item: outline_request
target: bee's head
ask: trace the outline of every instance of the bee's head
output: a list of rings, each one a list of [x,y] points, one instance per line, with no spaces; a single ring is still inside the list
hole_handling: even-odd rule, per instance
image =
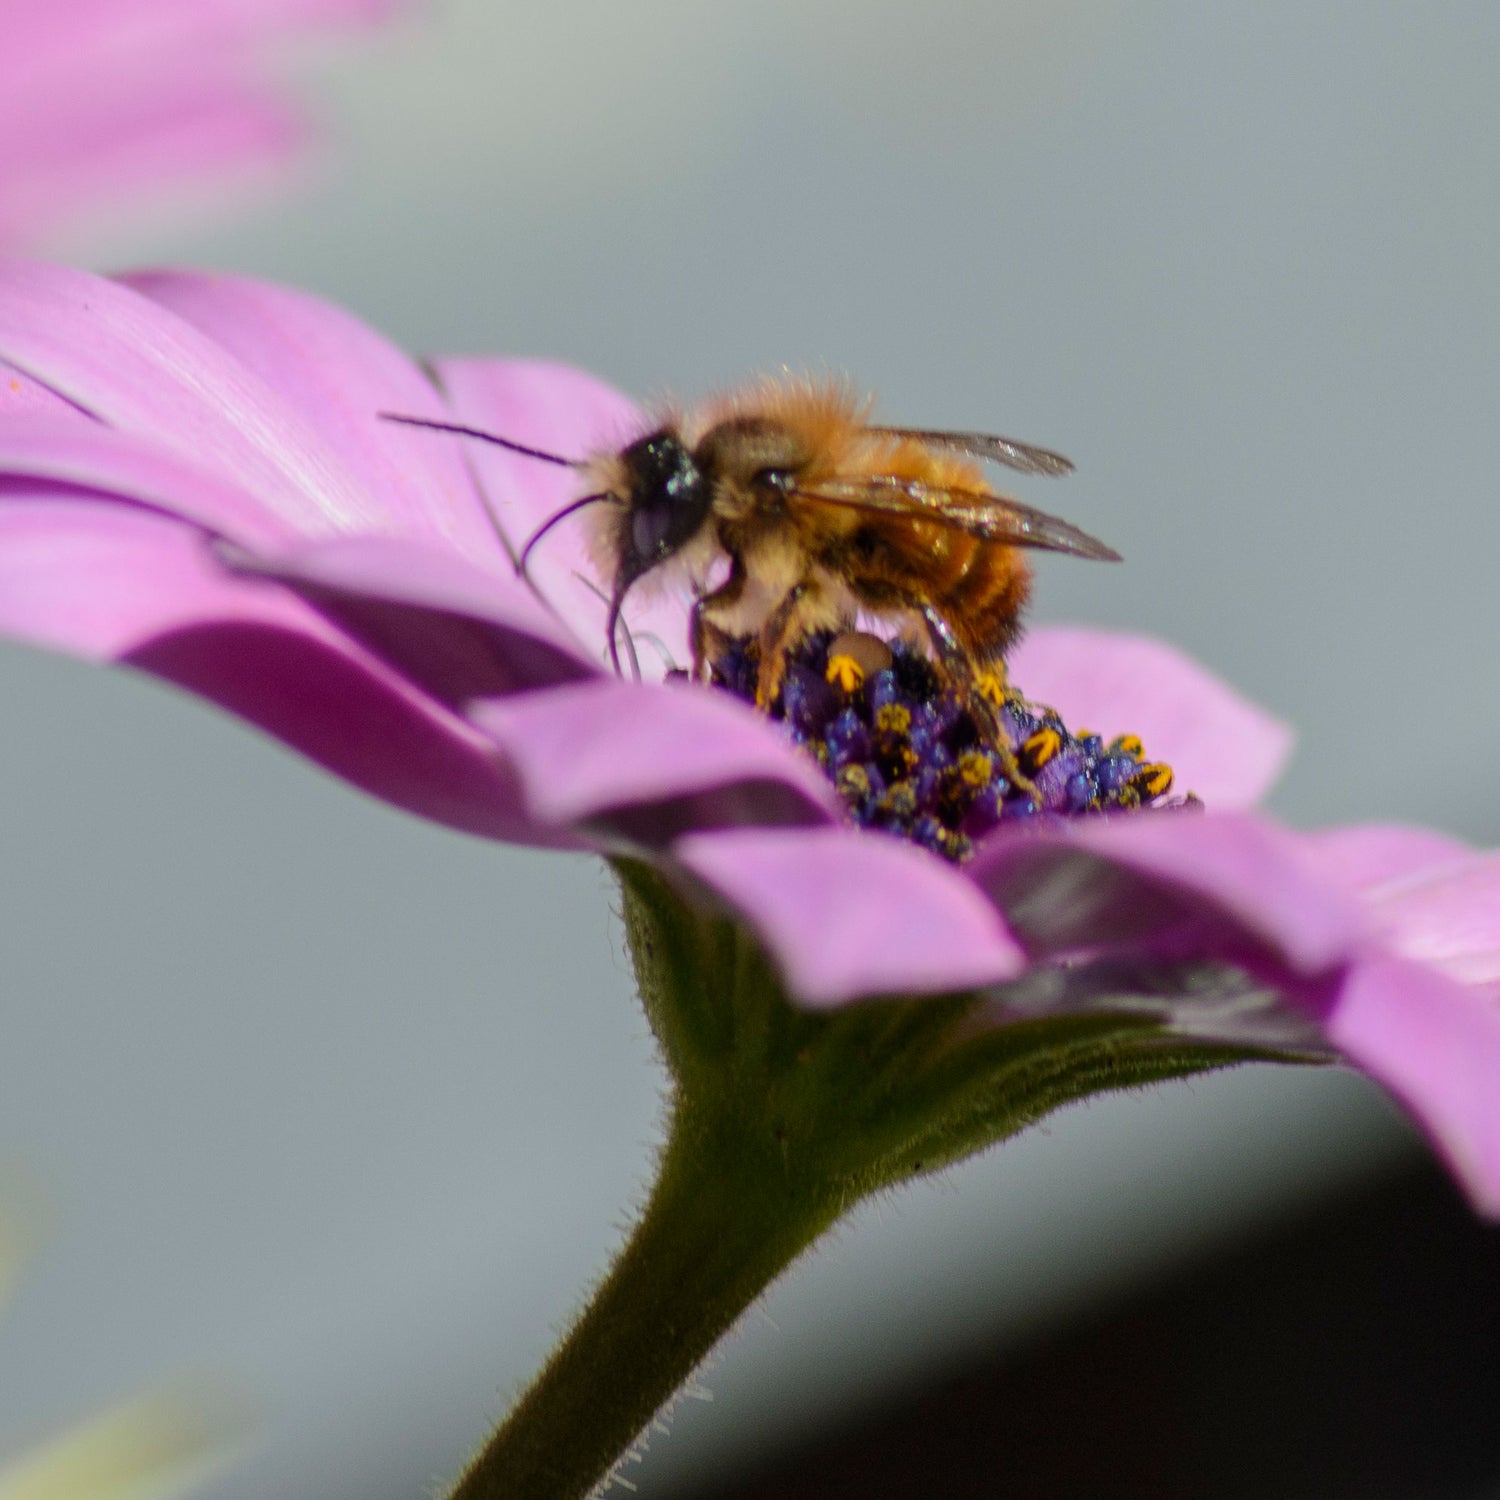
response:
[[[622,476],[624,511],[618,521],[617,586],[623,587],[674,556],[696,536],[709,515],[710,489],[709,479],[679,435],[667,428],[637,440],[618,455]]]
[[[675,429],[664,427],[641,438],[609,457],[595,472],[609,502],[601,529],[596,534],[596,559],[610,580],[611,592],[608,637],[611,657],[618,668],[616,635],[623,601],[630,588],[646,574],[677,556],[702,533],[711,513],[711,478]]]

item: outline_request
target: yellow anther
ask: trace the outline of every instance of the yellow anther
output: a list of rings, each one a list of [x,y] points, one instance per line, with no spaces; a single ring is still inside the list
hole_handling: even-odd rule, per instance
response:
[[[846,695],[852,695],[861,687],[865,680],[865,671],[859,662],[850,654],[840,653],[828,658],[825,673],[826,680],[837,687]]]
[[[990,783],[993,773],[993,768],[990,758],[980,750],[969,750],[958,756],[957,767],[964,782],[975,788],[982,788]]]
[[[1004,666],[1000,664],[977,674],[974,680],[974,686],[977,693],[996,707],[1003,706],[1007,697],[1008,680]]]
[[[916,793],[910,782],[904,779],[892,782],[879,800],[879,806],[886,815],[898,818],[909,818],[915,813],[917,804]]]
[[[1166,793],[1172,785],[1173,773],[1169,765],[1162,763],[1148,763],[1143,765],[1132,779],[1141,789],[1143,796],[1147,798],[1156,798]]]
[[[874,719],[874,726],[877,732],[883,735],[903,736],[909,732],[911,724],[911,714],[908,708],[898,703],[889,703],[882,706],[877,712]]]
[[[1061,750],[1062,738],[1058,731],[1050,727],[1044,727],[1030,736],[1021,746],[1021,760],[1027,772],[1034,772],[1047,764]]]
[[[869,794],[871,787],[869,776],[864,767],[856,764],[843,767],[838,772],[836,782],[838,791],[845,797],[861,798]]]
[[[1132,734],[1125,734],[1117,737],[1109,747],[1111,751],[1125,754],[1138,761],[1142,760],[1144,753],[1144,747],[1139,737]]]

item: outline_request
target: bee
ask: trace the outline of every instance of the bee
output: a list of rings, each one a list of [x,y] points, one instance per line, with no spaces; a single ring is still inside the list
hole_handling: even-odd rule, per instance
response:
[[[994,462],[1028,475],[1062,476],[1074,466],[1056,452],[994,435],[884,426],[871,422],[871,406],[840,383],[770,379],[666,420],[618,451],[569,459],[481,431],[409,417],[391,419],[461,433],[582,472],[585,493],[549,518],[526,542],[517,561],[522,572],[535,545],[564,517],[595,506],[592,552],[608,594],[607,637],[616,671],[622,606],[629,591],[649,575],[685,579],[692,593],[690,623],[691,676],[706,681],[729,642],[750,641],[758,664],[756,704],[769,711],[779,695],[789,653],[816,631],[851,630],[863,614],[925,637],[939,672],[966,705],[993,702],[1032,587],[1028,548],[1118,562],[1119,554],[1084,531],[989,487],[980,462]]]

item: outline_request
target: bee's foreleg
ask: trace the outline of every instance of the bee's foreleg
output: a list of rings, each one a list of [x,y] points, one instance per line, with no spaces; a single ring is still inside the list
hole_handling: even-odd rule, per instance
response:
[[[984,669],[958,640],[948,623],[932,605],[924,603],[919,608],[941,671],[965,710],[974,721],[987,743],[1000,756],[1004,774],[1011,783],[1041,803],[1040,793],[1022,768],[1013,749],[1005,739],[998,710],[1003,704],[1006,690],[1002,673]]]
[[[780,692],[785,674],[787,652],[805,631],[805,622],[810,611],[815,611],[821,601],[822,591],[814,579],[804,576],[786,594],[767,619],[759,634],[760,664],[755,706],[769,712]]]
[[[729,552],[730,570],[724,581],[710,591],[695,596],[690,615],[689,634],[692,680],[699,682],[707,682],[711,663],[710,645],[723,649],[729,638],[707,618],[709,611],[730,606],[738,602],[746,586],[747,574],[742,558],[736,553]]]

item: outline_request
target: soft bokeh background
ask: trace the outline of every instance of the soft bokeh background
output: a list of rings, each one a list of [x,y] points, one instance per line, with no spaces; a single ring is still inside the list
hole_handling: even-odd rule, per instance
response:
[[[638,392],[692,393],[782,363],[846,369],[878,391],[893,421],[995,428],[1069,452],[1078,476],[1023,491],[1118,546],[1125,567],[1044,561],[1036,614],[1159,632],[1297,724],[1302,745],[1274,808],[1296,823],[1400,817],[1492,843],[1500,834],[1490,758],[1500,728],[1494,428],[1500,385],[1500,12],[1491,4],[1114,2],[749,3],[451,0],[318,80],[344,159],[317,191],[234,227],[75,241],[67,255],[96,266],[165,259],[287,278],[340,300],[415,349],[536,353],[573,359]],[[468,841],[372,804],[231,722],[161,686],[8,647],[0,651],[1,1148],[53,1197],[52,1240],[0,1331],[0,1451],[171,1371],[229,1371],[263,1402],[261,1444],[209,1493],[218,1499],[410,1500],[454,1472],[600,1269],[647,1177],[661,1090],[597,864]],[[828,1421],[979,1357],[1006,1359],[1240,1236],[1404,1168],[1417,1147],[1374,1090],[1346,1076],[1252,1070],[1076,1110],[981,1162],[862,1212],[750,1317],[634,1480],[664,1497],[729,1483]]]

